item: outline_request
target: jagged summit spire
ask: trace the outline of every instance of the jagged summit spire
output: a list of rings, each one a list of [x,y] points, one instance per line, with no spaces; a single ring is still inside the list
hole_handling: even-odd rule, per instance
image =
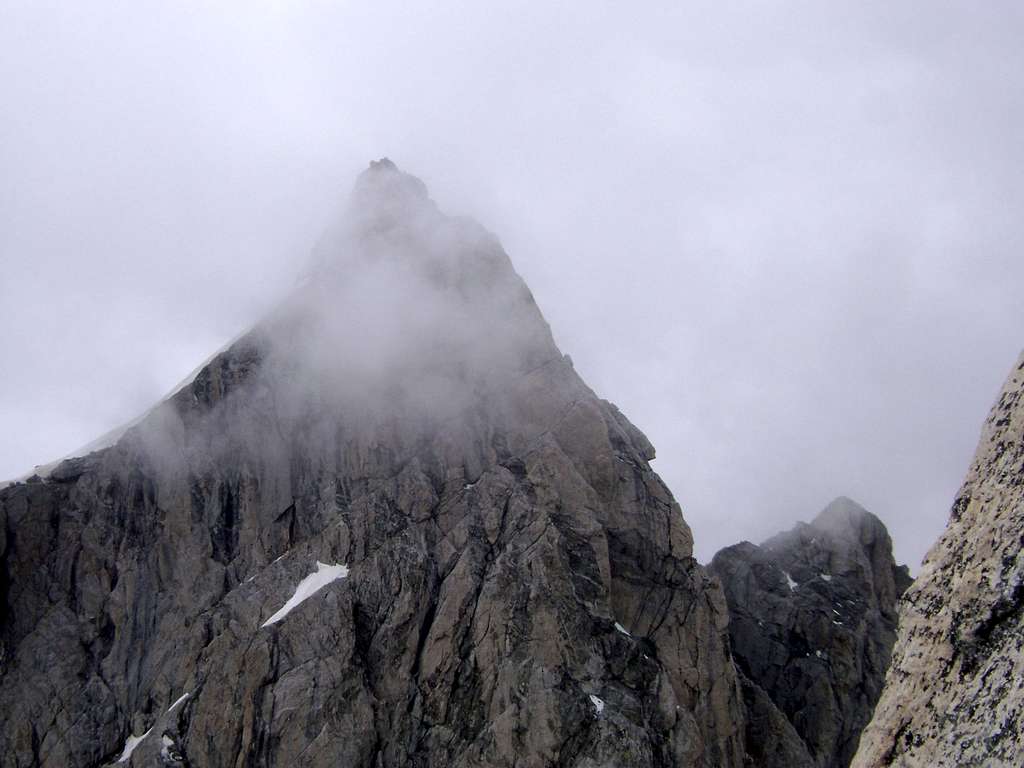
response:
[[[406,187],[410,190],[426,197],[427,193],[426,185],[418,178],[399,169],[397,165],[386,156],[380,159],[370,161],[369,166],[357,177],[356,188],[363,186],[383,183],[390,184],[398,184]]]
[[[404,219],[410,219],[427,212],[436,213],[436,207],[430,199],[426,185],[418,178],[401,170],[389,159],[385,157],[369,163],[369,167],[359,175],[353,189],[350,212],[361,224],[375,227],[390,226]]]
[[[387,170],[398,171],[397,167],[393,161],[386,157],[382,157],[381,159],[375,161],[371,160],[368,171],[380,171]]]

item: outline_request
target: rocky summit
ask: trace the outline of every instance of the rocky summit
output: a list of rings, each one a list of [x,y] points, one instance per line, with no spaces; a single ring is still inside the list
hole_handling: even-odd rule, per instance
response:
[[[723,583],[730,614],[729,634],[741,677],[748,714],[746,740],[755,765],[765,768],[846,768],[856,750],[858,740],[880,695],[896,632],[896,603],[911,581],[906,567],[894,564],[890,537],[882,521],[848,498],[834,500],[809,524],[802,524],[757,546],[746,541],[717,552],[709,568]]]
[[[1024,543],[1024,354],[1020,355],[983,428],[980,443],[964,483],[954,503],[947,528],[925,558],[920,575],[901,602],[899,635],[884,691],[853,763],[860,768],[887,766],[973,766],[989,768],[1021,765],[1024,755],[1024,558],[1021,554]]]
[[[4,766],[383,767],[472,766],[740,766],[748,761],[742,684],[729,652],[726,602],[718,584],[691,556],[691,534],[673,497],[648,464],[655,454],[649,442],[613,405],[595,396],[558,349],[532,297],[495,238],[474,222],[442,215],[420,182],[382,160],[361,175],[346,211],[320,246],[308,278],[270,316],[214,357],[187,383],[107,445],[0,489],[0,752]]]

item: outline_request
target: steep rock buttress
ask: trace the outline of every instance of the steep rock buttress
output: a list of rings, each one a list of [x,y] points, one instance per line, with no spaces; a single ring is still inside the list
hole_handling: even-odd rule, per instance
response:
[[[1024,749],[1024,561],[1024,353],[1016,363],[986,421],[975,457],[953,506],[947,528],[925,558],[920,575],[901,601],[899,635],[885,686],[873,718],[864,733],[853,765],[862,768],[889,766],[983,767],[1020,766]]]

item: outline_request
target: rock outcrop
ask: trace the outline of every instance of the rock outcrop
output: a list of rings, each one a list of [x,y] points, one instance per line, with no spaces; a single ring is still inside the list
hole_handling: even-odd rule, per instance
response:
[[[1024,543],[1024,354],[1018,360],[984,426],[980,444],[965,481],[955,501],[946,530],[925,558],[920,575],[901,601],[899,635],[884,690],[853,764],[862,768],[885,766],[1020,766],[1024,756],[1024,558],[1021,554]]]
[[[473,222],[442,216],[421,183],[382,160],[361,176],[345,219],[325,241],[310,279],[265,321],[214,358],[188,383],[110,445],[0,491],[0,755],[10,768],[120,765],[421,767],[496,766],[740,766],[745,762],[743,690],[728,650],[726,605],[721,589],[691,557],[691,536],[674,499],[651,468],[652,445],[613,405],[596,397],[557,348],[530,294],[496,240]],[[859,596],[834,593],[843,621],[866,621]],[[851,560],[826,562],[837,580]],[[813,576],[789,564],[797,580]]]
[[[709,568],[723,583],[730,614],[729,633],[736,662],[740,668],[747,710],[747,741],[755,765],[765,768],[846,768],[856,750],[858,739],[880,694],[896,633],[896,601],[911,581],[906,568],[894,565],[890,537],[881,521],[848,498],[837,498],[809,524],[802,524],[757,546],[746,541],[717,552]]]

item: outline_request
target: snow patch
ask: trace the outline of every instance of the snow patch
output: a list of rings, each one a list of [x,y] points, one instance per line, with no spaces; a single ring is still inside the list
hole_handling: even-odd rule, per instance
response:
[[[332,582],[347,577],[349,573],[349,567],[342,565],[329,565],[317,561],[316,566],[316,571],[304,578],[298,585],[294,593],[284,606],[271,616],[261,627],[266,627],[275,623],[284,618],[301,603]]]
[[[621,633],[627,636],[631,636],[630,632],[625,629],[619,622],[615,622],[615,629]]]
[[[160,753],[160,757],[164,760],[170,762],[180,762],[180,756],[171,752],[171,749],[175,744],[173,740],[165,734],[161,738],[162,747]]]
[[[798,587],[798,583],[792,579],[788,572],[782,571],[783,574],[791,591]]]
[[[186,692],[180,697],[168,708],[167,713],[170,713],[190,696],[190,692]]]
[[[600,715],[603,711],[605,707],[605,702],[597,696],[591,694],[589,697],[591,701],[595,708],[597,714]]]
[[[823,573],[819,575],[821,576],[821,577],[824,581],[829,582],[832,580],[832,575]]]
[[[123,751],[116,762],[119,763],[126,763],[130,758],[132,753],[135,749],[149,734],[152,730],[152,727],[140,736],[131,735],[126,739]]]

